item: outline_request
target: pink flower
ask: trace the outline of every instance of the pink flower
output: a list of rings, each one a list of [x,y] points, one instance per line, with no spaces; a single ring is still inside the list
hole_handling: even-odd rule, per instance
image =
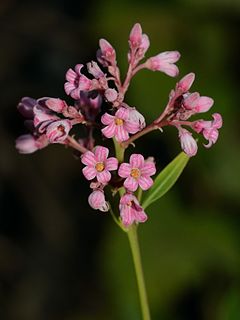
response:
[[[88,72],[93,75],[93,76],[95,79],[99,79],[105,76],[104,74],[98,65],[95,61],[90,61],[92,62],[87,63]]]
[[[178,90],[182,92],[183,93],[188,92],[191,87],[195,79],[195,75],[194,73],[190,73],[185,76],[177,83],[176,88]]]
[[[213,145],[211,144],[215,144],[218,138],[219,133],[218,132],[218,128],[219,130],[222,126],[222,117],[219,113],[215,113],[214,115],[213,113],[213,121],[209,121],[199,120],[194,122],[193,125],[193,129],[198,133],[202,133],[205,139],[209,141],[210,142],[206,145],[203,145],[207,148],[209,148]]]
[[[173,77],[177,76],[179,72],[178,68],[174,63],[178,61],[180,57],[180,53],[177,51],[166,51],[148,59],[145,63],[145,67],[153,71],[160,71],[172,77]]]
[[[20,153],[25,154],[29,154],[34,152],[47,146],[48,144],[48,140],[45,135],[43,135],[38,138],[36,138],[30,134],[24,134],[26,135],[22,135],[16,139],[16,148],[19,152]]]
[[[113,116],[107,113],[104,114],[101,119],[102,123],[107,126],[106,127],[102,129],[102,133],[108,138],[110,138],[115,137],[118,142],[126,141],[129,137],[129,133],[133,134],[139,131],[139,125],[135,122],[129,120],[129,110],[126,108],[120,107],[117,111],[115,115]]]
[[[145,54],[148,49],[150,45],[150,42],[148,37],[146,34],[142,34],[142,29],[140,24],[136,23],[133,27],[130,33],[129,37],[129,41],[130,51],[128,54],[128,60],[132,65],[134,68],[138,63],[138,62],[144,58]]]
[[[36,105],[35,105],[33,109],[34,115],[34,124],[35,128],[37,128],[40,133],[43,133],[48,125],[54,121],[59,120],[61,119],[57,116],[50,110],[44,106],[38,104]]]
[[[196,141],[192,136],[192,135],[189,131],[185,129],[180,127],[179,130],[179,136],[182,150],[190,157],[195,156],[197,152],[198,148]]]
[[[130,157],[130,163],[122,163],[119,168],[118,172],[119,176],[126,179],[124,182],[124,187],[129,190],[133,192],[137,190],[138,186],[144,190],[148,189],[152,186],[153,182],[153,180],[149,177],[156,173],[156,168],[154,162],[149,160],[144,161],[144,157],[140,154],[132,154]]]
[[[80,92],[83,91],[88,91],[90,90],[92,85],[92,81],[86,77],[86,76],[81,73],[81,70],[83,66],[82,64],[77,64],[74,69],[74,70],[70,68],[67,72],[66,74],[66,78],[67,82],[65,82],[64,87],[66,94],[71,96],[74,99],[78,100],[80,97]]]
[[[59,113],[63,113],[68,107],[68,106],[65,101],[58,98],[50,98],[45,101],[45,103],[46,107],[55,112]]]
[[[109,210],[109,206],[105,199],[104,192],[101,190],[95,190],[89,195],[88,200],[88,202],[91,207],[96,210],[101,210],[99,211],[105,212]]]
[[[46,131],[46,135],[50,143],[64,143],[72,127],[71,122],[70,120],[64,119],[66,120],[61,120],[55,121],[48,125]]]
[[[119,207],[121,219],[124,226],[127,227],[131,226],[134,222],[138,223],[141,222],[145,222],[148,218],[142,207],[140,205],[137,199],[133,194],[127,193],[121,197]]]
[[[109,171],[116,170],[118,166],[118,161],[116,158],[112,157],[108,158],[109,151],[108,148],[103,147],[101,146],[97,146],[94,151],[95,152],[88,151],[83,154],[81,159],[82,163],[86,165],[86,167],[84,167],[82,171],[84,175],[87,180],[91,180],[95,178],[96,177],[99,183],[106,184],[111,180],[111,175]]]
[[[200,96],[198,92],[195,92],[190,94],[184,99],[183,104],[186,109],[189,110],[193,111],[193,113],[198,113],[207,112],[212,106],[214,102],[214,101],[212,98],[203,96]]]
[[[118,92],[114,89],[110,88],[106,90],[104,94],[105,97],[108,102],[115,102],[113,101],[117,100],[118,96]]]

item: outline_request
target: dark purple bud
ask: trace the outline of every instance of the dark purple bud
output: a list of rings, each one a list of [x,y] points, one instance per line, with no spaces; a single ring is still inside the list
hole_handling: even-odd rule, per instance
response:
[[[33,119],[34,115],[33,110],[33,108],[37,103],[36,99],[35,99],[28,97],[23,97],[17,106],[18,111],[20,112],[22,116],[28,119]]]

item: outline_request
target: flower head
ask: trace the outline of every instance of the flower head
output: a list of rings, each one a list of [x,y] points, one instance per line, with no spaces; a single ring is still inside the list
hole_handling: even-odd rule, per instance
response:
[[[129,137],[129,133],[133,134],[139,131],[140,129],[139,124],[129,118],[129,113],[130,113],[129,109],[121,107],[117,110],[117,111],[114,116],[107,113],[104,114],[101,119],[102,123],[107,126],[106,127],[102,129],[102,133],[108,138],[110,138],[115,137],[118,142],[126,141]]]
[[[130,193],[127,193],[121,197],[119,207],[121,219],[124,226],[127,227],[131,226],[134,223],[145,222],[148,218],[142,207],[140,205],[137,199],[134,195]]]
[[[144,190],[148,189],[152,186],[153,182],[153,180],[149,177],[156,173],[156,169],[155,164],[153,161],[149,160],[144,160],[144,157],[140,154],[132,154],[130,157],[130,163],[122,163],[119,168],[118,172],[119,176],[126,179],[124,182],[124,187],[128,190],[133,192],[137,190],[138,186]]]
[[[86,167],[84,167],[82,171],[86,179],[89,180],[96,178],[98,182],[102,183],[104,185],[108,183],[110,181],[111,177],[110,171],[115,170],[117,169],[118,165],[118,161],[116,158],[112,157],[108,158],[109,151],[108,148],[103,147],[101,146],[97,146],[93,152],[92,151],[88,151],[84,153],[81,160],[84,165],[86,165]]]

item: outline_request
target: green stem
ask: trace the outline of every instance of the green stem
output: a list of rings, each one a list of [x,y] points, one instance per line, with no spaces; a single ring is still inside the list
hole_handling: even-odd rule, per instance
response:
[[[115,148],[116,156],[116,157],[120,163],[122,163],[124,159],[124,155],[125,149],[121,147],[120,143],[117,142],[115,138],[113,138]]]
[[[133,258],[136,275],[137,281],[140,300],[142,313],[143,320],[151,320],[150,314],[147,297],[144,278],[142,265],[141,260],[140,250],[138,240],[137,231],[137,227],[138,226],[134,225],[128,230],[130,231],[127,232],[130,245]]]

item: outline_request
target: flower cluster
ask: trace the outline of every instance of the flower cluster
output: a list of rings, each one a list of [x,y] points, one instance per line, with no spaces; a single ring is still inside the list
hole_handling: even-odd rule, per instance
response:
[[[103,212],[111,210],[111,204],[105,199],[105,188],[112,190],[113,200],[118,196],[120,218],[123,226],[127,228],[133,224],[146,221],[147,216],[140,204],[140,198],[138,190],[148,190],[153,184],[152,176],[157,172],[153,158],[146,159],[140,154],[130,154],[129,164],[122,158],[117,156],[119,149],[124,156],[124,150],[138,138],[151,131],[168,125],[177,128],[182,149],[189,156],[194,156],[197,152],[197,144],[187,127],[197,134],[201,134],[208,142],[205,147],[210,147],[218,140],[218,130],[222,125],[221,114],[215,113],[212,121],[199,120],[189,121],[190,116],[209,111],[213,104],[213,100],[198,93],[189,91],[196,75],[190,73],[181,79],[170,93],[168,103],[157,119],[147,126],[144,117],[136,108],[128,105],[125,100],[125,95],[132,79],[140,70],[145,69],[162,72],[171,77],[175,77],[180,73],[175,63],[179,60],[181,54],[177,51],[166,51],[143,60],[150,45],[149,37],[142,32],[140,24],[136,23],[129,34],[128,69],[124,80],[122,80],[117,62],[116,52],[112,45],[105,39],[100,39],[97,54],[97,61],[92,61],[84,65],[78,64],[66,72],[65,92],[73,100],[70,106],[62,99],[45,97],[38,99],[24,97],[18,105],[18,109],[25,119],[25,125],[31,133],[20,136],[16,141],[16,147],[20,153],[32,153],[53,143],[63,144],[77,150],[84,168],[82,170],[84,177],[89,180],[92,191],[88,199],[90,206]],[[103,146],[95,145],[94,135],[96,130],[100,130],[103,140],[113,138],[116,148],[116,156],[109,157],[109,149]],[[70,132],[73,127],[79,125],[85,126],[85,136],[73,136]]]

